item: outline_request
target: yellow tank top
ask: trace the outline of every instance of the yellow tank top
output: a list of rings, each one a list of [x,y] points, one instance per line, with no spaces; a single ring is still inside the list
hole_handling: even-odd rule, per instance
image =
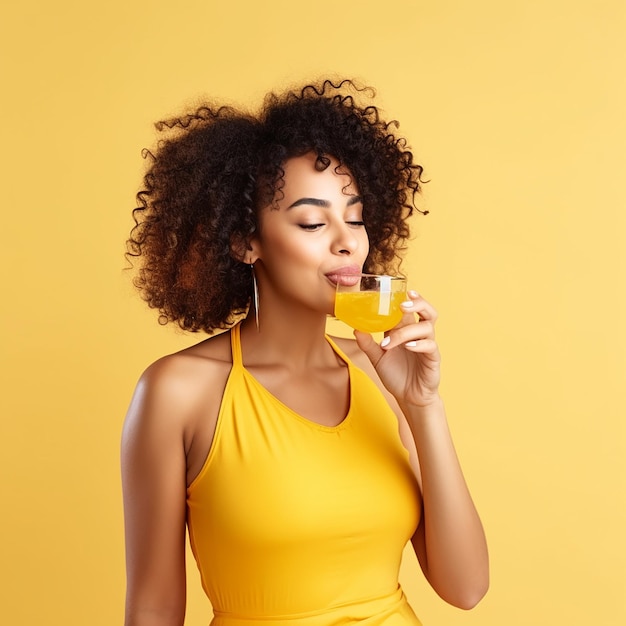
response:
[[[402,551],[419,523],[420,503],[418,488],[398,432],[397,418],[372,380],[355,366],[328,337],[332,349],[349,365],[350,403],[347,417],[336,427],[326,427],[301,417],[268,392],[242,365],[239,325],[231,329],[232,366],[222,400],[212,447],[204,466],[187,491],[188,522],[191,543],[204,587],[214,610],[213,626],[241,626],[279,624],[294,626],[326,626],[357,623],[369,626],[420,625],[397,582]]]

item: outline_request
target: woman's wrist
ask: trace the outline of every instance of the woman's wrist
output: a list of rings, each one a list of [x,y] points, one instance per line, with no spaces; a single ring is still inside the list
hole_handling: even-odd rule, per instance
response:
[[[407,418],[414,416],[418,418],[434,414],[444,413],[444,407],[443,400],[439,393],[435,392],[428,397],[418,403],[414,403],[405,401],[399,402],[400,405]]]
[[[438,394],[427,403],[422,404],[404,403],[400,404],[401,409],[405,416],[414,436],[422,439],[425,434],[424,427],[428,432],[435,426],[435,431],[442,430],[436,425],[440,425],[444,430],[448,430],[447,418],[443,400]]]

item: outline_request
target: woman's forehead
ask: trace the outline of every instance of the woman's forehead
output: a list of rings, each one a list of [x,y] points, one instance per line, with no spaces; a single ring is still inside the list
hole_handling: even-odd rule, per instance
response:
[[[342,190],[343,194],[349,196],[359,194],[354,178],[346,166],[340,164],[338,160],[333,157],[324,157],[329,166],[320,169],[318,156],[313,153],[308,153],[304,155],[290,158],[283,165],[283,179],[278,195],[288,195],[302,193],[309,189],[330,192],[336,189]]]

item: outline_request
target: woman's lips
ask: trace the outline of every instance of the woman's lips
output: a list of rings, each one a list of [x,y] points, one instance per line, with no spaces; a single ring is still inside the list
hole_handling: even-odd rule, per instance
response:
[[[345,267],[338,268],[326,274],[326,276],[330,281],[336,285],[338,284],[350,286],[356,285],[360,278],[361,268],[357,266],[343,266]]]

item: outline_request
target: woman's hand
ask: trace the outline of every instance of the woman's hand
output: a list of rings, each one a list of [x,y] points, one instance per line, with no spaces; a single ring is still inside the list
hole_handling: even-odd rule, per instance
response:
[[[400,323],[386,334],[381,343],[377,344],[371,335],[357,331],[354,332],[357,343],[369,358],[386,388],[392,393],[400,404],[404,404],[424,407],[439,399],[438,388],[440,380],[440,354],[436,343],[434,326],[437,318],[437,313],[431,305],[414,291],[408,291],[409,300],[401,304],[404,314]]]

